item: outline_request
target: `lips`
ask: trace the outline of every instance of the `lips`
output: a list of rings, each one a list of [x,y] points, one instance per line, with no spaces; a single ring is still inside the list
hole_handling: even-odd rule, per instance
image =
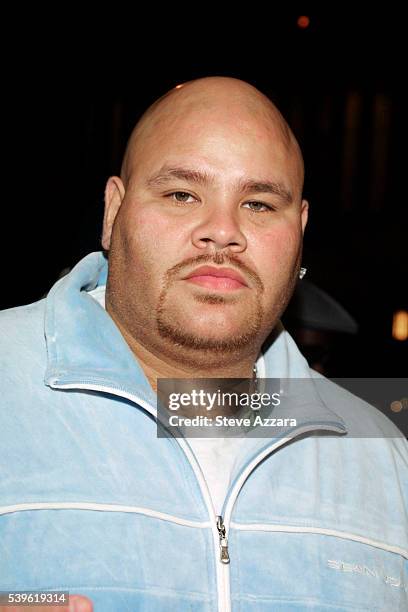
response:
[[[248,286],[242,275],[238,272],[230,268],[217,268],[210,266],[202,266],[187,275],[184,279],[202,286],[214,289],[229,290],[242,288]]]

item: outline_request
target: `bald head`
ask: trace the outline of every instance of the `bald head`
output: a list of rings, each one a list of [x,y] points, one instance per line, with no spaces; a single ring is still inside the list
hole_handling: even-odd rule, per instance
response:
[[[166,132],[172,128],[180,129],[180,137],[182,138],[181,124],[193,126],[205,121],[217,122],[226,128],[238,125],[244,130],[253,131],[255,126],[271,138],[271,142],[275,142],[285,150],[296,175],[300,194],[303,186],[304,170],[303,158],[298,144],[286,121],[273,103],[263,94],[249,83],[229,77],[206,77],[182,84],[169,91],[150,106],[138,122],[133,131],[128,142],[121,170],[121,177],[126,187],[134,169],[148,142],[155,138],[163,138]]]

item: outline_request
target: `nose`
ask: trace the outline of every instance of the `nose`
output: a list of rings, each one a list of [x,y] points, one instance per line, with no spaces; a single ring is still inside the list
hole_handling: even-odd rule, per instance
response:
[[[231,252],[236,253],[243,252],[247,246],[247,240],[241,228],[238,220],[233,212],[227,212],[225,210],[213,210],[207,214],[205,218],[196,226],[192,233],[192,243],[198,248],[203,250],[211,248],[217,251],[227,249]]]

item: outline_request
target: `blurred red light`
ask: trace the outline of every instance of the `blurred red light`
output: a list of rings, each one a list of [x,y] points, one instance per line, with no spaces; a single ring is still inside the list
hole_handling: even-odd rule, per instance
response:
[[[307,28],[310,24],[310,20],[309,17],[303,15],[298,18],[297,23],[298,27],[302,28],[303,29]]]

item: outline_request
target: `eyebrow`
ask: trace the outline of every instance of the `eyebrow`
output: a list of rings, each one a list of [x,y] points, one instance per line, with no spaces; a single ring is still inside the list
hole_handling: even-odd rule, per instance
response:
[[[240,187],[240,191],[247,193],[269,193],[280,196],[287,204],[291,204],[293,197],[290,191],[280,183],[275,181],[269,181],[243,180],[239,181]]]
[[[177,167],[163,166],[159,171],[147,180],[147,186],[151,188],[162,186],[176,178],[188,182],[206,186],[215,182],[215,177],[207,172],[187,168]],[[236,183],[236,190],[242,193],[270,193],[280,197],[288,204],[292,202],[293,198],[292,194],[284,185],[279,182],[267,180],[241,179]]]

